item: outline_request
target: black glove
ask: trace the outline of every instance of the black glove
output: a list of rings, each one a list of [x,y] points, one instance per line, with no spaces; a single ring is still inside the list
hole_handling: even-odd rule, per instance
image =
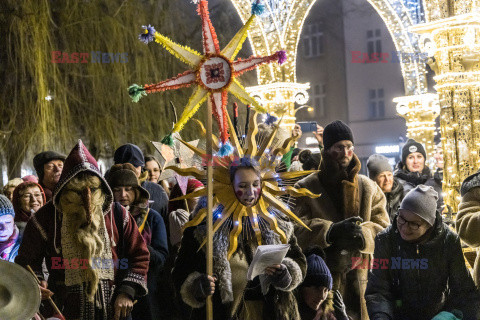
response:
[[[289,286],[292,280],[292,278],[287,268],[284,264],[281,264],[281,269],[276,271],[274,275],[270,276],[271,282],[272,285],[277,288],[282,289],[283,289]]]
[[[333,294],[333,305],[334,309],[335,317],[338,320],[349,320],[348,316],[346,312],[346,307],[343,301],[343,299],[339,291],[334,289]]]
[[[341,239],[351,240],[362,235],[362,228],[359,224],[364,220],[359,217],[352,217],[339,222],[337,222],[332,224],[327,234],[327,243],[333,244]]]
[[[195,279],[193,283],[194,297],[199,301],[204,301],[208,295],[212,295],[213,294],[215,289],[214,287],[212,288],[211,282],[209,279],[207,274],[202,274],[202,275]]]

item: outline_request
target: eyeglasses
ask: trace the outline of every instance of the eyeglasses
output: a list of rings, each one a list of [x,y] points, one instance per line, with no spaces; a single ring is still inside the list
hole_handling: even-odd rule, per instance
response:
[[[40,193],[36,193],[32,194],[30,193],[26,193],[21,196],[21,197],[26,200],[31,198],[32,197],[38,199],[42,199],[42,194]]]
[[[348,152],[349,153],[354,151],[354,147],[353,145],[347,146],[340,145],[336,146],[332,146],[333,151],[338,152],[344,152],[344,150]]]
[[[410,228],[413,230],[417,230],[424,224],[420,224],[410,221],[409,221],[403,218],[402,216],[398,215],[397,216],[397,223],[402,226],[407,223],[408,223],[409,228]]]

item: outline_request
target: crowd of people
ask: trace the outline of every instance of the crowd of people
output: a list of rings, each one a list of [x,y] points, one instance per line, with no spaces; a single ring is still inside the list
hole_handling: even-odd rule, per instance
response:
[[[32,159],[36,174],[7,181],[0,199],[0,258],[32,269],[40,281],[42,300],[36,319],[54,318],[92,320],[205,319],[206,297],[212,297],[214,319],[375,320],[480,319],[480,254],[477,258],[472,275],[466,265],[462,250],[463,243],[480,248],[480,172],[466,179],[461,188],[462,199],[455,224],[447,225],[442,214],[447,210],[442,198],[442,162],[438,160],[434,174],[429,168],[424,145],[409,138],[402,148],[401,159],[393,169],[386,157],[374,153],[367,161],[368,176],[360,174],[361,162],[355,153],[354,133],[343,121],[334,121],[313,133],[318,141],[318,153],[293,147],[283,157],[277,172],[313,170],[311,174],[295,182],[294,187],[320,196],[289,199],[288,204],[307,229],[286,218],[278,220],[278,227],[285,235],[289,248],[281,263],[268,266],[260,276],[248,281],[246,275],[257,247],[257,241],[240,228],[236,250],[227,254],[232,226],[221,228],[215,233],[213,253],[214,275],[207,274],[205,252],[202,243],[206,233],[206,224],[184,227],[204,211],[207,199],[195,197],[206,183],[193,177],[161,179],[163,167],[155,156],[145,155],[138,146],[128,143],[117,148],[113,156],[114,165],[104,174],[80,139],[68,156],[54,151],[41,152]],[[262,177],[256,159],[244,157],[229,168],[230,183],[241,206],[253,208],[261,195]],[[283,243],[266,225],[259,225],[259,236],[266,245]],[[298,124],[288,135],[297,138],[302,134]],[[53,299],[62,316],[46,301]],[[191,199],[177,199],[191,193]]]

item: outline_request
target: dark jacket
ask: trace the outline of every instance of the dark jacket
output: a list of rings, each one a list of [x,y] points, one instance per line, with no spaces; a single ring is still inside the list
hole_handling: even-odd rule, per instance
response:
[[[403,186],[395,177],[393,180],[393,184],[391,192],[387,193],[385,193],[386,201],[386,209],[389,216],[391,222],[392,222],[404,197],[404,193]]]
[[[132,319],[146,320],[153,319],[159,319],[160,315],[158,308],[162,308],[157,304],[158,298],[157,285],[163,268],[168,255],[168,248],[166,231],[164,221],[158,212],[152,209],[150,209],[147,217],[146,226],[142,232],[142,235],[145,241],[150,254],[150,260],[149,269],[147,275],[147,281],[148,295],[139,299],[132,312]]]
[[[161,185],[149,181],[145,181],[140,185],[148,191],[150,195],[150,200],[154,202],[150,204],[150,208],[151,208],[158,212],[164,220],[164,223],[167,224],[168,222],[168,203],[169,199],[165,191]]]
[[[441,217],[437,212],[437,219],[430,236],[430,240],[417,244],[408,243],[402,239],[397,229],[396,218],[389,227],[376,236],[374,258],[379,259],[388,259],[388,268],[373,268],[369,271],[367,289],[365,295],[370,319],[374,319],[383,313],[386,317],[380,319],[417,320],[429,320],[442,311],[450,311],[457,309],[463,312],[463,320],[473,320],[478,319],[476,313],[480,304],[480,297],[469,272],[466,267],[458,235],[449,229],[442,221]],[[408,266],[402,264],[408,262],[404,259],[411,259]],[[400,258],[400,267],[397,266]]]
[[[432,186],[438,194],[437,209],[442,210],[444,205],[443,197],[442,192],[442,180],[438,174],[436,180],[430,170],[426,165],[422,173],[416,172],[411,172],[407,170],[404,164],[400,161],[397,166],[393,176],[403,185],[404,196],[418,185],[423,184],[428,186]],[[443,173],[442,176],[443,179]]]

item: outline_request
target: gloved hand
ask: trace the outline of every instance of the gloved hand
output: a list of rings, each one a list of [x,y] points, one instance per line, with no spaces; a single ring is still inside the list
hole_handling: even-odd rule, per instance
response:
[[[363,241],[362,227],[360,225],[361,222],[363,222],[363,219],[359,217],[352,217],[332,224],[327,234],[327,242],[331,244],[337,244],[343,246],[347,244],[352,245],[352,242],[357,244],[355,247],[358,247],[358,238]]]
[[[349,320],[348,316],[346,312],[346,307],[343,301],[343,299],[339,291],[334,289],[333,294],[333,305],[334,309],[335,317],[338,320]]]
[[[204,301],[208,295],[213,295],[215,291],[215,284],[216,278],[213,277],[206,274],[203,274],[196,279],[195,279],[193,283],[194,297],[199,301]]]
[[[284,264],[279,264],[281,265],[274,265],[266,268],[265,270],[265,274],[267,274],[270,278],[271,284],[275,287],[281,289],[283,289],[289,286],[292,280],[292,278],[287,268]]]

